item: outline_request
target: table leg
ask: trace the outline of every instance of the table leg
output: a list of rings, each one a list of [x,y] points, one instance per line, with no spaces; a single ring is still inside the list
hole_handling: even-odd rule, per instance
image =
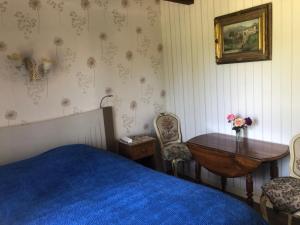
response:
[[[271,179],[277,178],[278,176],[278,166],[277,161],[272,161],[270,164],[270,173]]]
[[[246,177],[246,182],[247,198],[247,203],[251,206],[253,206],[253,181],[252,174],[248,174]]]
[[[221,177],[221,183],[222,191],[225,192],[226,190],[227,181],[226,177]]]
[[[202,182],[201,175],[201,165],[197,162],[195,162],[195,175],[196,181],[197,183],[201,183]]]

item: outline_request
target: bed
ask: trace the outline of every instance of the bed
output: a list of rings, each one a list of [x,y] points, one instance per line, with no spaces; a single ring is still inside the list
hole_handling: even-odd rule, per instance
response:
[[[0,225],[7,225],[84,225],[88,224],[99,225],[137,225],[141,224],[150,225],[166,224],[221,225],[266,225],[266,223],[257,213],[242,202],[211,188],[189,182],[151,170],[110,152],[84,145],[69,145],[53,149],[35,157],[0,167]]]

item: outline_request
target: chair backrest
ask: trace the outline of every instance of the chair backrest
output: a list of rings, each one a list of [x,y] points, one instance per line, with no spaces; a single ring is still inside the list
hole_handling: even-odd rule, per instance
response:
[[[175,115],[171,113],[160,113],[154,120],[154,125],[161,147],[163,147],[168,144],[175,143],[181,143],[182,141],[182,136],[181,131],[180,122],[179,118]]]
[[[291,177],[300,178],[300,134],[299,134],[294,137],[293,138],[290,143],[290,175]]]

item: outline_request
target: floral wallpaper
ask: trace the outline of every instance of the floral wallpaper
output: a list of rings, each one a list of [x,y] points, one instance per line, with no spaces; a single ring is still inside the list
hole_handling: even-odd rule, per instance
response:
[[[163,111],[166,93],[163,87],[162,60],[163,47],[161,43],[160,14],[160,0],[12,0],[0,0],[0,123],[1,127],[23,124],[60,117],[91,110],[99,107],[100,100],[104,95],[111,94],[115,96],[105,103],[114,105],[115,120],[118,136],[142,133],[148,133],[152,131],[152,121],[155,114]],[[50,57],[54,62],[54,66],[46,76],[40,81],[31,81],[24,71],[19,70],[6,56],[15,53],[21,53],[37,60]]]

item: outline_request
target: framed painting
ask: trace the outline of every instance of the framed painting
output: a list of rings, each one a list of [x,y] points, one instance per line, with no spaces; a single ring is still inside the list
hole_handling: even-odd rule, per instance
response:
[[[272,3],[262,5],[258,6],[215,18],[214,22],[215,26],[215,40],[216,62],[218,64],[234,63],[255,61],[268,60],[272,60]]]

